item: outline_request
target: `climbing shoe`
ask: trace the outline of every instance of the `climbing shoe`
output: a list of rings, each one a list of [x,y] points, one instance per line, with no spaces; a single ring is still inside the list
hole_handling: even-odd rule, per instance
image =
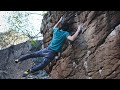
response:
[[[25,77],[31,73],[31,69],[28,69],[27,72],[26,70],[22,76],[23,77]]]
[[[17,59],[16,58],[15,63],[21,62]]]

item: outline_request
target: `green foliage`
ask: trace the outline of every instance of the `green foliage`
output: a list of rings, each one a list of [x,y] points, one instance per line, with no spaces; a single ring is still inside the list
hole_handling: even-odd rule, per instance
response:
[[[34,18],[32,16],[33,14],[39,16],[43,16],[41,15],[47,12],[44,11],[40,13],[39,11],[39,13],[32,11],[34,12],[30,11],[32,12],[26,11],[13,11],[8,17],[8,22],[7,22],[10,26],[10,28],[14,29],[12,30],[16,30],[16,31],[25,35],[31,39],[35,38],[39,38],[38,34],[39,36],[40,34],[31,22],[29,18]],[[36,18],[38,18],[37,16]],[[37,32],[39,33],[36,33]]]
[[[38,47],[40,45],[36,42],[38,41],[32,40],[31,39],[31,43],[32,47]]]
[[[8,14],[5,13],[3,16],[3,17],[5,20],[5,22],[9,25],[5,25],[9,28],[5,28],[6,30],[6,32],[0,33],[0,48],[4,48],[8,47],[12,45],[14,45],[27,41],[28,39],[32,40],[31,39],[40,39],[38,38],[42,37],[40,31],[39,33],[39,29],[36,29],[31,19],[33,18],[34,19],[35,17],[38,18],[40,17],[41,19],[41,15],[46,13],[44,10],[41,14],[41,12],[29,11],[7,11]],[[37,48],[41,48],[39,42],[38,42],[34,40],[31,41],[31,43],[32,47]],[[40,19],[36,20],[37,21]],[[34,13],[34,17],[33,15]],[[39,25],[38,26],[39,28]]]
[[[31,41],[31,45],[32,47],[30,51],[37,51],[41,49],[42,47],[42,45],[38,42],[40,41],[36,42],[38,41],[32,39]]]
[[[14,45],[18,44],[22,42],[24,42],[29,39],[25,36],[23,35],[21,35],[17,32],[14,30],[11,29],[3,33],[0,33],[0,48],[6,48],[12,45]]]

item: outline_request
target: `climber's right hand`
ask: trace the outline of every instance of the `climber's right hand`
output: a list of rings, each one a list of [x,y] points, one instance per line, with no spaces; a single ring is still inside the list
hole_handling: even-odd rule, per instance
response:
[[[81,24],[79,25],[77,30],[80,32],[82,32],[83,26],[83,24]]]

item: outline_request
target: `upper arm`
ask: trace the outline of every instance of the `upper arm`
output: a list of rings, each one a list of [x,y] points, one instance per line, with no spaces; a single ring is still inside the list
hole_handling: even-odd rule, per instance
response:
[[[52,34],[58,30],[58,28],[53,28],[50,32],[51,37],[54,35]]]
[[[66,38],[71,41],[73,41],[73,39],[71,35],[67,32],[66,34]]]
[[[71,41],[74,41],[72,36],[68,36],[67,39]]]
[[[52,28],[59,28],[59,26],[55,26]]]
[[[58,20],[58,23],[54,25],[53,29],[54,28],[60,28],[61,21],[60,23]]]
[[[53,32],[57,31],[59,28],[53,28],[52,31]]]

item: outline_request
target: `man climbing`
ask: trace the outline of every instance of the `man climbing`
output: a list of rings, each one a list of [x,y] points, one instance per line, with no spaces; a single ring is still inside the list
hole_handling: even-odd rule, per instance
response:
[[[55,56],[60,52],[62,51],[63,44],[64,44],[66,39],[71,40],[69,41],[74,41],[80,32],[81,30],[82,32],[83,26],[81,25],[79,25],[77,30],[74,35],[71,36],[67,30],[69,29],[67,29],[68,27],[68,23],[66,23],[62,20],[64,20],[62,16],[59,21],[55,24],[55,27],[54,25],[52,32],[53,30],[53,37],[51,42],[49,46],[48,47],[38,51],[34,52],[30,54],[23,55],[23,56],[16,60],[15,59],[15,63],[17,63],[25,60],[31,58],[44,57],[43,63],[42,61],[40,64],[39,64],[24,72],[23,77],[27,76],[28,74],[33,73],[36,71],[44,69],[53,59],[54,61]]]

